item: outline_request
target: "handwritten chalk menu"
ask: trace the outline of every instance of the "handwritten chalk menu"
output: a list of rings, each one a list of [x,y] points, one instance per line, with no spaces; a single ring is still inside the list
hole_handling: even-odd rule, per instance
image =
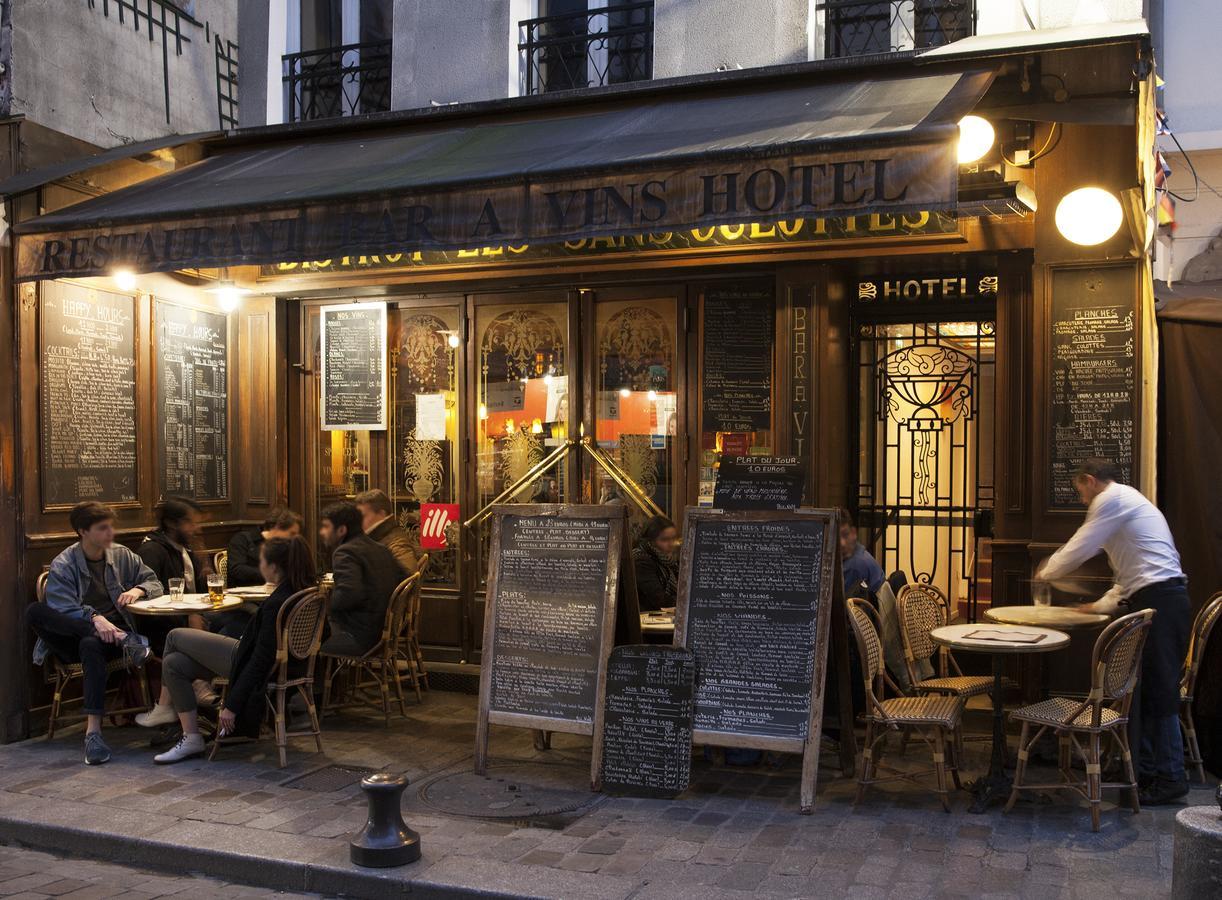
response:
[[[176,305],[159,299],[155,303],[156,355],[156,408],[159,445],[160,495],[184,496],[200,500],[223,500],[229,497],[228,442],[228,378],[227,317],[222,314]]]
[[[494,507],[481,674],[480,714],[477,726],[476,771],[480,773],[486,753],[488,723],[594,735],[596,748],[602,719],[601,702],[607,658],[613,643],[617,593],[626,525],[624,505],[587,506],[549,505],[507,505]],[[592,782],[597,783],[599,767],[593,766]]]
[[[322,381],[321,412],[323,430],[384,430],[387,426],[386,402],[387,386],[387,308],[385,303],[360,303],[325,307],[321,309]]]
[[[813,803],[822,715],[825,674],[833,603],[842,606],[835,510],[762,511],[730,511],[689,507],[686,512],[675,624],[675,645],[690,649],[695,654],[694,743],[803,753],[801,808],[808,813]],[[841,729],[852,735],[852,706],[842,696],[840,710]],[[847,654],[839,654],[839,673],[848,685]]]
[[[610,793],[652,797],[673,797],[687,789],[690,777],[694,668],[693,654],[685,648],[653,645],[629,645],[615,648],[611,654],[607,674],[603,739],[603,790]]]
[[[798,508],[802,504],[805,482],[805,467],[801,459],[794,457],[780,458],[743,456],[729,457],[723,456],[718,469],[713,506],[720,509],[733,510],[753,509],[764,510],[790,510]]]
[[[47,507],[72,505],[83,500],[117,503],[135,501],[137,496],[137,456],[134,298],[130,296],[99,291],[68,283],[48,282],[43,284],[40,308],[40,387],[42,484],[43,502]]]
[[[706,291],[702,308],[702,432],[750,432],[770,429],[772,425],[772,391],[775,302],[771,288],[739,285],[711,287]]]
[[[1050,429],[1050,502],[1054,508],[1081,505],[1072,482],[1076,468],[1085,458],[1100,457],[1111,460],[1121,468],[1124,482],[1132,484],[1137,380],[1135,280],[1131,266],[1090,269],[1069,269],[1054,271],[1052,281]]]

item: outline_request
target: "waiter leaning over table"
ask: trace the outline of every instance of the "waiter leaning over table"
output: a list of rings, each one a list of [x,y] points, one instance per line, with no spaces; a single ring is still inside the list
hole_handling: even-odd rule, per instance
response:
[[[1114,573],[1114,586],[1099,600],[1081,607],[1085,610],[1110,613],[1156,610],[1143,654],[1137,721],[1140,799],[1143,805],[1166,804],[1187,795],[1188,788],[1178,716],[1180,675],[1190,630],[1190,603],[1178,552],[1163,514],[1137,490],[1119,482],[1119,469],[1107,460],[1089,459],[1080,466],[1073,482],[1082,501],[1088,508],[1085,522],[1065,545],[1045,561],[1036,578],[1050,582],[1067,576],[1102,550],[1106,553]]]

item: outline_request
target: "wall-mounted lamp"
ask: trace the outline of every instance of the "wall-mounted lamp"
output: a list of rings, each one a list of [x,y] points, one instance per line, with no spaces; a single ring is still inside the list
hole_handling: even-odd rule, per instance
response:
[[[207,288],[205,292],[213,294],[222,310],[227,313],[233,312],[239,305],[241,298],[252,291],[241,287],[230,280],[223,280],[218,282],[213,287]]]
[[[124,292],[130,292],[134,290],[136,286],[136,276],[134,272],[128,269],[118,269],[113,272],[112,276],[118,289]]]
[[[1058,230],[1068,240],[1081,246],[1093,246],[1103,243],[1116,234],[1123,221],[1123,211],[1119,199],[1108,190],[1091,186],[1077,189],[1065,195],[1058,204],[1055,213],[1055,222]]]
[[[995,143],[995,131],[993,125],[984,118],[972,114],[962,118],[959,123],[958,164],[964,165],[976,162],[989,153]]]

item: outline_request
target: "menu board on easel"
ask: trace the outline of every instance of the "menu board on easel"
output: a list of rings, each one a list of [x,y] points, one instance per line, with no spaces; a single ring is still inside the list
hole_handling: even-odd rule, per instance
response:
[[[370,302],[321,307],[321,426],[323,430],[385,430],[387,426],[387,304]]]
[[[1133,268],[1127,265],[1090,268],[1065,268],[1052,272],[1051,301],[1049,501],[1053,508],[1081,507],[1072,479],[1081,461],[1093,457],[1108,459],[1120,467],[1123,482],[1132,484],[1137,396],[1137,361],[1136,286]]]
[[[45,507],[69,506],[86,499],[115,504],[137,500],[137,460],[135,334],[134,300],[131,296],[100,291],[74,284],[50,281],[42,284],[40,305],[39,366],[41,428],[42,500]]]
[[[813,807],[824,701],[824,690],[833,607],[844,603],[837,542],[836,512],[832,510],[761,511],[730,511],[689,508],[686,513],[675,625],[675,645],[690,648],[696,659],[693,742],[699,744],[801,753],[803,757],[800,806],[805,814]],[[841,735],[851,744],[853,721],[841,691]],[[841,683],[847,685],[847,656],[839,654]]]
[[[223,500],[229,498],[228,443],[228,318],[223,314],[155,300],[156,364],[156,414],[158,442],[160,496],[183,496],[199,500]]]
[[[618,589],[626,535],[626,510],[622,504],[594,505],[501,505],[493,508],[474,770],[482,775],[487,763],[489,724],[509,725],[543,731],[593,735],[592,788],[600,784],[603,705],[608,659],[614,642]]]

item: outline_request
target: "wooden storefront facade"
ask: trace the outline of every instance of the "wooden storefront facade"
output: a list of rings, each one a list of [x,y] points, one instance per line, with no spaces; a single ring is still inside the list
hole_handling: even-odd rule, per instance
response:
[[[1054,148],[1030,166],[1002,166],[1003,182],[1039,199],[1037,212],[1021,206],[1011,190],[989,207],[829,209],[821,215],[759,215],[750,206],[698,224],[689,210],[649,231],[513,238],[458,245],[356,249],[337,240],[332,254],[196,259],[194,265],[134,266],[137,286],[121,291],[106,259],[71,265],[73,228],[62,228],[64,271],[42,271],[32,242],[53,230],[23,230],[4,267],[4,289],[12,304],[0,336],[12,350],[0,402],[2,514],[0,627],[10,635],[2,658],[0,740],[27,736],[45,701],[23,617],[38,572],[70,542],[66,505],[48,487],[47,336],[43,327],[51,295],[130,298],[135,481],[116,507],[121,540],[133,544],[154,526],[157,501],[186,484],[206,509],[205,544],[214,552],[281,503],[303,512],[312,532],[322,506],[370,487],[391,493],[402,521],[418,529],[421,502],[455,504],[468,520],[539,460],[574,440],[571,451],[516,499],[596,503],[624,495],[579,443],[586,437],[672,519],[708,497],[720,453],[801,457],[807,462],[807,505],[850,508],[883,566],[937,582],[964,604],[1025,602],[1025,582],[1041,560],[1072,532],[1082,513],[1058,493],[1067,451],[1051,439],[1085,415],[1065,394],[1058,354],[1086,309],[1127,309],[1127,383],[1104,418],[1130,421],[1116,432],[1077,431],[1127,450],[1134,484],[1152,483],[1152,301],[1145,241],[1148,76],[1134,81],[1132,68],[1149,55],[1143,41],[1117,40],[1103,45],[989,59],[998,72],[978,111],[1022,106],[1014,95],[1033,62],[1092,95],[1108,91],[1120,112],[1092,113],[1104,101],[1076,100],[1058,114],[1026,104],[1031,149]],[[385,430],[323,431],[319,422],[322,308],[357,303],[387,303]],[[421,636],[435,670],[474,675],[480,663],[486,534],[475,524],[456,549],[434,552],[424,600]],[[190,323],[223,322],[224,372],[201,356],[191,370],[210,381],[210,452],[225,460],[177,459],[204,444],[179,444],[182,409],[167,415],[166,326],[174,315]],[[1059,198],[1086,183],[1104,188],[1125,202],[1125,225],[1109,240],[1093,248],[1073,245],[1058,232],[1053,213]],[[67,176],[9,195],[10,223],[72,213],[81,181]],[[150,189],[157,180],[110,166],[91,173],[94,185]],[[223,278],[251,291],[227,314],[213,289]],[[254,149],[284,138],[270,133],[241,139]],[[733,91],[734,79],[716,79],[699,90]],[[1007,156],[1018,140],[1012,128],[998,142]],[[326,222],[325,204],[309,213]]]

